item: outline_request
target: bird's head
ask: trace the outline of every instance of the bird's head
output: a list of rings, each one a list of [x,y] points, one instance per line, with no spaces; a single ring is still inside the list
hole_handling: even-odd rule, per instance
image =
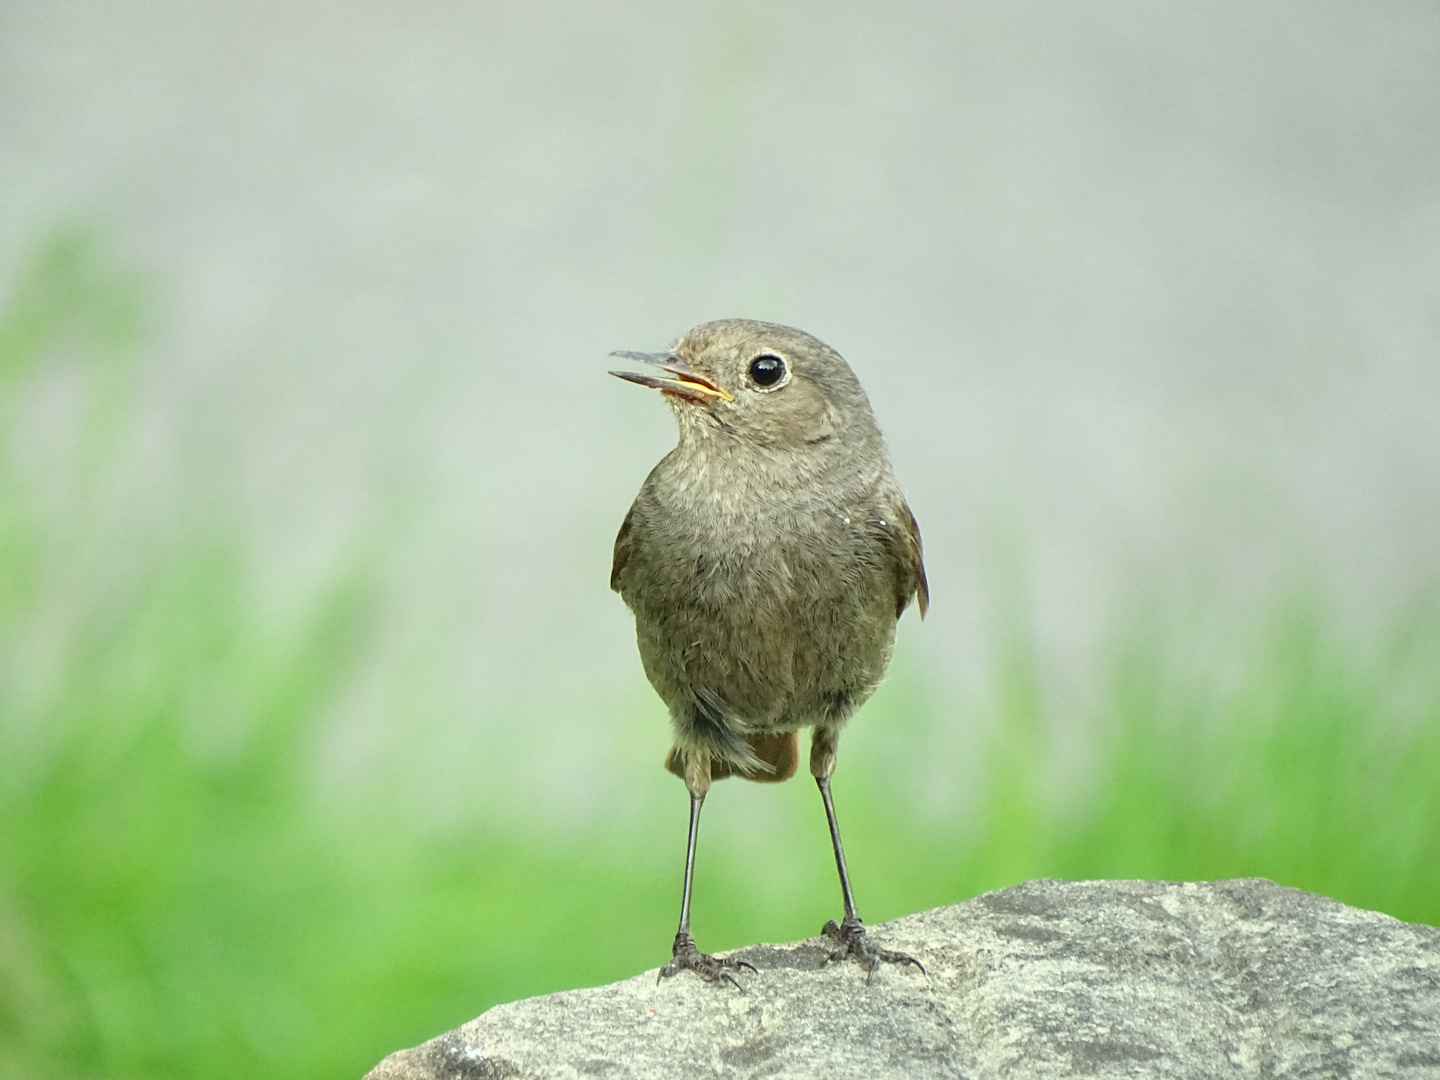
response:
[[[880,438],[867,398],[849,366],[838,353],[811,335],[790,327],[758,321],[732,319],[704,323],[688,332],[671,351],[662,353],[619,352],[614,355],[659,367],[666,375],[620,371],[611,373],[634,383],[659,389],[672,405],[681,429],[681,442],[708,446],[716,440],[778,452],[820,446],[858,450],[878,443]]]

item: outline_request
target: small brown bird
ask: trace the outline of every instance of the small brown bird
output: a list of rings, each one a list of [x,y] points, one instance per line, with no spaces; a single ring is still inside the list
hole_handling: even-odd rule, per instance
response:
[[[852,956],[874,973],[882,962],[921,963],[868,942],[854,903],[830,790],[841,726],[875,689],[891,657],[896,621],[914,597],[924,615],[929,596],[918,528],[896,482],[867,398],[849,366],[833,349],[796,328],[748,320],[721,320],[691,329],[671,352],[612,354],[657,366],[667,374],[611,373],[662,392],[676,414],[680,439],[646,479],[615,540],[611,584],[635,615],[638,646],[648,678],[669,709],[675,738],[665,766],[687,783],[691,804],[681,917],[664,978],[686,969],[740,986],[728,971],[751,965],[700,953],[689,932],[691,889],[700,811],[712,781],[732,775],[767,783],[792,777],[799,759],[799,728],[812,728],[810,767],[824,801],[843,897],[844,919],[823,929],[839,945],[831,960]]]

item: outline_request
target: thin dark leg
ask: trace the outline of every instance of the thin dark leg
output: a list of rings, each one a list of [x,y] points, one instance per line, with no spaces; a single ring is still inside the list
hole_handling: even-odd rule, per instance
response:
[[[816,777],[817,782],[825,808],[836,863],[842,889],[845,921],[859,923],[850,883],[828,778]]]
[[[700,813],[704,800],[704,795],[691,798],[687,851],[685,865],[681,915],[679,923],[677,939],[679,935],[689,936],[692,887],[694,863],[697,844]]]
[[[755,968],[746,962],[716,957],[699,952],[690,933],[690,912],[694,863],[697,844],[699,816],[704,800],[704,794],[698,796],[692,795],[681,913],[678,930],[672,948],[672,959],[660,969],[657,982],[687,969],[694,971],[708,981],[724,980],[730,983],[743,993],[743,988],[725,969],[747,969],[755,973]]]
[[[821,933],[843,946],[830,956],[831,962],[852,956],[867,966],[867,986],[882,962],[912,964],[925,974],[925,969],[919,960],[907,954],[881,948],[872,944],[866,937],[862,921],[857,912],[849,879],[828,777],[818,775],[816,779],[825,808],[844,902],[844,920],[838,924],[833,920],[827,922]]]

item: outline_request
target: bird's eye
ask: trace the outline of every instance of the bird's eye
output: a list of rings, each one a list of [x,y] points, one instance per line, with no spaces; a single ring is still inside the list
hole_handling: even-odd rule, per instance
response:
[[[770,354],[764,354],[755,358],[751,363],[749,369],[749,377],[759,389],[776,389],[785,378],[787,372],[785,363],[780,357]]]

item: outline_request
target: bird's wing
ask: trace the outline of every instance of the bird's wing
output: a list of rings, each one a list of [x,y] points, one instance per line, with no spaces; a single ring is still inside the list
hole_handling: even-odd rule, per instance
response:
[[[620,527],[614,543],[610,586],[613,591],[619,592],[621,588],[621,578],[629,558],[631,550],[630,534],[634,515],[634,506],[632,505]]]
[[[896,614],[897,620],[914,597],[917,601],[918,609],[922,619],[927,612],[929,603],[928,584],[924,567],[921,538],[916,518],[902,499],[897,511],[892,514],[884,531],[889,540],[888,547],[892,557],[896,599]]]

